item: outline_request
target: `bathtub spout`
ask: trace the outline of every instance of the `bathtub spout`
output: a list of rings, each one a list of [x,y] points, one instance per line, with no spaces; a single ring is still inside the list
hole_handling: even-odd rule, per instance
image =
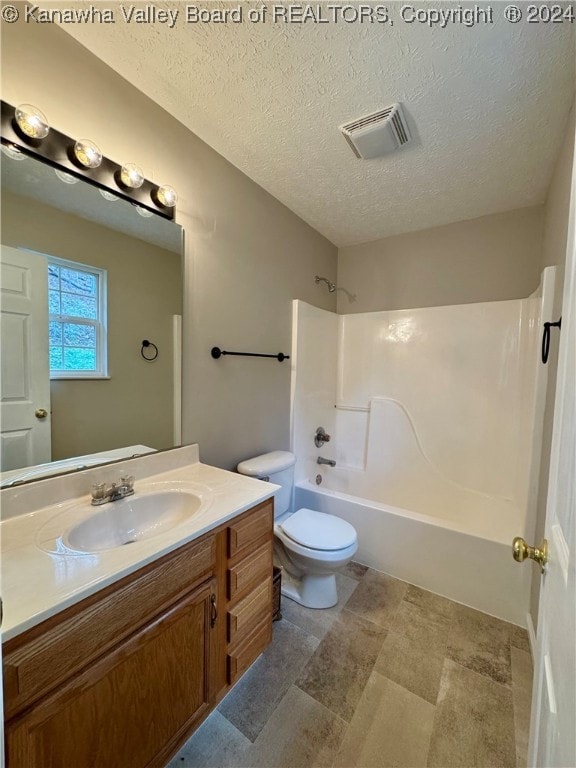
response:
[[[322,465],[327,465],[331,467],[335,467],[336,465],[336,461],[319,456],[317,459],[317,464]]]

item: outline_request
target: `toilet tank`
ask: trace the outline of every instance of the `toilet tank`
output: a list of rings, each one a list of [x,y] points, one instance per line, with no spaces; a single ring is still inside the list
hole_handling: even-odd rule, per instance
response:
[[[241,474],[263,480],[267,480],[282,487],[275,494],[274,514],[275,518],[287,512],[290,508],[294,478],[294,466],[297,458],[289,451],[273,451],[241,462],[237,467],[237,471]]]

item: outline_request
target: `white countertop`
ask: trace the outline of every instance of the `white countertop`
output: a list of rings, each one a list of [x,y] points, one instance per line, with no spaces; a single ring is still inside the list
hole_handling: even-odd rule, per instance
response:
[[[123,502],[114,502],[98,507],[89,507],[90,496],[73,498],[6,519],[0,524],[2,593],[4,614],[1,639],[7,640],[167,553],[200,536],[273,495],[278,486],[199,463],[195,463],[136,480],[134,498],[147,492],[174,487],[181,491],[196,492],[202,499],[202,507],[184,522],[155,536],[120,547],[87,554],[67,550],[60,538],[71,527],[97,511]]]

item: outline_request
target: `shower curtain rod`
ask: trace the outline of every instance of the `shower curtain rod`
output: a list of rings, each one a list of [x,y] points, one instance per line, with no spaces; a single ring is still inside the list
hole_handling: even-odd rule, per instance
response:
[[[222,356],[242,356],[253,357],[272,358],[276,359],[280,362],[290,359],[290,356],[282,353],[274,354],[251,353],[247,352],[240,352],[226,351],[222,350],[218,347],[213,347],[211,351],[211,355],[214,359],[218,359]]]

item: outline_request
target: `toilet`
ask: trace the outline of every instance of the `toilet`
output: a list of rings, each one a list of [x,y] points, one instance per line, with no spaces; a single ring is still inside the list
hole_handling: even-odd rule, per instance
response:
[[[274,451],[241,462],[236,469],[240,474],[271,482],[282,487],[275,493],[274,532],[274,560],[283,568],[282,594],[306,607],[319,609],[333,607],[338,601],[335,571],[348,563],[357,551],[358,546],[356,529],[347,522],[333,515],[305,508],[301,508],[294,512],[290,512],[296,457],[289,451]]]

